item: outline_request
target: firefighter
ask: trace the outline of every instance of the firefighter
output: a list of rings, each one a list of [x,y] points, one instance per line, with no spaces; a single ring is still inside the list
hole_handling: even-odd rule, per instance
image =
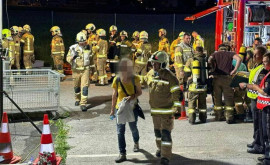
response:
[[[54,64],[54,69],[58,72],[62,74],[64,73],[63,68],[64,60],[65,50],[64,43],[62,38],[62,34],[60,29],[61,28],[57,26],[53,26],[50,30],[51,33],[53,37],[51,43],[51,57],[53,58]]]
[[[4,51],[4,55],[9,59],[10,63],[10,70],[15,64],[15,44],[11,35],[11,31],[8,29],[3,29],[2,32],[2,47]]]
[[[96,30],[96,28],[94,24],[92,23],[90,23],[86,25],[85,29],[87,32],[88,39],[87,42],[88,44],[91,48],[97,45],[97,36],[94,31]],[[91,58],[90,73],[91,74],[90,79],[91,79],[91,83],[95,83],[95,85],[98,81],[97,64],[97,59],[96,54],[93,54],[93,58]]]
[[[15,60],[14,62],[17,70],[18,69],[19,71],[20,67],[20,61],[21,53],[20,40],[21,40],[19,36],[19,27],[17,26],[12,26],[10,29],[12,33],[12,37],[15,44],[15,56],[14,60]]]
[[[87,107],[86,107],[88,95],[89,82],[90,68],[90,63],[92,56],[90,55],[92,55],[90,47],[87,43],[87,38],[85,34],[81,32],[79,32],[76,37],[76,41],[77,43],[71,46],[67,55],[66,59],[72,66],[72,75],[74,80],[75,102],[75,106],[79,106],[79,104],[82,111],[87,111]]]
[[[27,24],[23,26],[23,29],[25,33],[23,35],[21,39],[21,43],[23,44],[23,58],[25,69],[30,69],[32,68],[32,64],[35,62],[34,47],[34,37],[31,33],[31,29],[29,25],[28,26]]]
[[[114,25],[112,25],[109,29],[110,34],[111,34],[109,38],[109,47],[108,58],[111,59],[116,59],[117,61],[118,57],[118,51],[116,45],[117,42],[119,42],[119,37],[117,35],[117,27]]]
[[[194,51],[198,45],[199,46],[200,46],[204,48],[204,40],[195,30],[194,32],[193,30],[192,35],[194,39],[193,46]]]
[[[134,40],[133,39],[132,44],[136,47],[134,48],[138,49],[140,41],[140,32],[139,31],[135,31],[132,36],[132,37]]]
[[[196,119],[196,112],[199,112],[199,118],[202,123],[205,123],[207,118],[207,107],[206,103],[207,91],[207,70],[206,65],[207,59],[206,61],[206,56],[203,52],[203,47],[197,45],[194,57],[189,59],[186,64],[186,67],[192,68],[192,73],[191,77],[188,78],[189,84],[190,84],[188,89],[189,93],[188,98],[188,108],[189,122],[190,124],[194,124]]]
[[[185,32],[181,31],[183,32],[180,32],[178,38],[173,41],[170,47],[171,60],[174,61],[174,57],[175,51],[176,46],[182,42],[183,42],[183,39]]]
[[[108,84],[108,81],[106,71],[105,69],[106,65],[107,55],[108,47],[108,43],[105,39],[106,35],[106,31],[103,29],[98,29],[97,32],[97,45],[93,47],[93,54],[96,54],[97,59],[97,63],[98,79],[99,80],[97,86],[103,86]]]
[[[136,59],[135,61],[134,70],[135,74],[136,74],[140,77],[141,83],[142,81],[142,77],[146,75],[147,73],[147,68],[148,60],[151,55],[151,51],[152,47],[150,43],[148,41],[148,33],[145,31],[141,31],[139,37],[140,42],[136,53],[135,54]]]
[[[171,71],[166,68],[168,61],[168,56],[166,52],[162,51],[158,51],[153,53],[149,60],[153,67],[143,79],[143,83],[148,85],[149,89],[149,93],[150,101],[149,101],[151,109],[151,114],[153,119],[154,129],[156,140],[156,144],[158,149],[156,153],[156,157],[161,157],[161,164],[167,165],[172,155],[172,143],[171,132],[173,128],[174,120],[174,116],[173,118],[174,113],[178,111],[183,94],[180,89],[178,80]]]
[[[248,68],[248,71],[251,71],[255,64],[256,63],[253,58],[255,48],[262,45],[262,39],[258,37],[254,40],[252,47],[247,48],[246,64]]]
[[[23,28],[22,27],[18,27],[19,37],[22,37],[24,33]]]
[[[212,66],[216,66],[213,73],[214,77],[213,82],[214,103],[215,119],[216,121],[220,121],[223,120],[223,109],[225,112],[226,123],[230,124],[234,122],[234,103],[233,99],[234,95],[233,90],[230,86],[232,79],[231,75],[235,74],[240,65],[241,61],[241,58],[234,52],[230,52],[231,49],[230,46],[224,44],[220,44],[219,46],[219,50],[211,55],[209,58],[209,63],[213,64],[212,65]],[[233,70],[232,68],[232,60],[234,59],[237,61],[235,66]],[[225,106],[223,106],[222,98],[222,94],[224,94]]]
[[[167,33],[165,29],[161,28],[158,32],[159,32],[159,38],[160,38],[159,42],[158,51],[164,51],[168,54],[170,51],[170,47],[168,39],[167,40],[166,35]]]
[[[127,58],[132,59],[132,48],[134,51],[134,46],[132,44],[128,39],[128,35],[126,31],[125,32],[124,30],[120,32],[120,35],[121,41],[116,44],[118,46],[119,50],[119,56],[120,60],[122,58]]]

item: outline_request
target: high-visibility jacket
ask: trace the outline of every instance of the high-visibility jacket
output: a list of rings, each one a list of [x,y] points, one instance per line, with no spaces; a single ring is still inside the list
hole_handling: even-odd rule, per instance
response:
[[[96,54],[97,58],[107,58],[108,46],[108,42],[105,40],[101,39],[100,38],[97,44],[97,45],[92,48],[93,52],[93,54]]]
[[[5,38],[5,39],[2,40],[2,44],[3,48],[4,51],[8,51],[6,52],[9,58],[11,65],[14,65],[15,55],[15,44],[13,40],[9,40]]]
[[[56,35],[52,38],[51,45],[51,54],[54,55],[62,55],[60,56],[64,57],[65,51],[64,43],[62,37],[61,37],[57,35]]]
[[[264,67],[262,66],[264,65],[260,65],[258,66],[252,70],[251,71],[249,77],[249,84],[254,84],[256,82],[260,72],[261,72]],[[256,99],[258,96],[258,95],[257,91],[254,91],[250,89],[248,89],[247,96],[252,99]]]
[[[261,110],[263,110],[263,108],[270,105],[270,96],[265,96],[259,93],[257,99],[257,108]],[[260,84],[260,88],[264,89],[265,87],[265,82],[270,73],[269,71],[267,75],[266,73],[266,75],[263,79]]]
[[[163,38],[159,40],[159,44],[158,51],[165,51],[166,53],[170,53],[170,47],[168,39],[164,37],[165,38]]]
[[[34,36],[29,32],[27,32],[22,36],[21,41],[24,45],[23,48],[23,52],[26,53],[34,53]]]
[[[149,97],[150,97],[149,101],[151,109],[151,114],[153,115],[162,114],[167,115],[171,115],[175,112],[173,108],[181,107],[181,100],[183,94],[181,90],[180,89],[179,83],[177,79],[173,73],[167,69],[161,69],[158,71],[158,75],[156,74],[155,73],[153,69],[149,71],[147,75],[143,77],[143,84],[147,84],[149,88]]]
[[[181,39],[179,38],[178,38],[174,40],[171,45],[170,48],[171,59],[174,61],[175,53],[175,49],[177,45],[181,43]]]
[[[184,67],[184,66],[188,60],[188,59],[193,58],[194,54],[193,48],[189,45],[188,45],[183,42],[179,43],[181,44],[178,44],[175,50],[175,55],[174,66],[177,68],[183,69]]]
[[[194,37],[193,49],[196,50],[196,47],[199,46],[203,47],[204,49],[204,39],[199,35],[197,35],[195,39]]]
[[[140,42],[139,46],[136,53],[135,52],[136,57],[135,64],[146,65],[147,65],[148,61],[149,57],[150,59],[151,54],[151,50],[152,48],[150,43],[146,42]]]
[[[20,35],[14,35],[13,38],[13,40],[15,44],[15,54],[18,55],[21,53],[20,40],[22,39],[18,36]]]
[[[89,35],[87,42],[87,44],[91,47],[97,44],[97,38],[96,34],[93,33]]]

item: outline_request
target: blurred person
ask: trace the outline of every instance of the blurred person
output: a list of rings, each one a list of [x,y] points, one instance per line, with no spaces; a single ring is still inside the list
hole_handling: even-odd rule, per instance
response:
[[[142,83],[142,79],[147,73],[147,67],[148,61],[151,55],[151,51],[152,47],[150,43],[148,41],[148,33],[145,31],[141,31],[139,37],[140,42],[136,52],[135,55],[136,58],[134,68],[135,74],[139,76]]]
[[[232,79],[231,75],[235,74],[240,65],[241,61],[241,58],[234,52],[230,52],[232,48],[228,45],[224,44],[220,44],[219,46],[219,50],[211,55],[208,60],[210,61],[208,62],[214,64],[215,68],[213,73],[214,77],[213,82],[214,104],[215,118],[216,121],[222,121],[223,119],[223,113],[225,113],[226,123],[230,124],[234,122],[234,100],[233,102],[234,94],[233,90],[230,86]],[[233,70],[232,64],[233,58],[237,61],[235,66]],[[222,100],[222,95],[224,95],[225,105],[224,107]]]
[[[269,78],[270,72],[270,53],[266,53],[263,57],[263,64],[264,70],[266,74],[262,79],[259,85],[255,84],[239,83],[240,87],[243,89],[247,88],[258,92],[257,103],[256,107],[258,108],[261,114],[259,118],[260,122],[262,126],[260,131],[262,131],[263,135],[263,141],[265,145],[264,157],[260,157],[257,159],[263,162],[257,164],[268,165],[270,164],[270,133],[269,129],[270,121],[270,85],[269,87],[270,81],[270,76]]]
[[[204,40],[195,30],[194,32],[193,30],[192,35],[194,39],[193,46],[194,51],[198,45],[199,46],[200,46],[204,48]]]
[[[156,152],[156,157],[161,157],[161,161],[160,163],[164,165],[168,165],[172,155],[172,140],[171,133],[173,128],[174,122],[174,115],[179,109],[181,104],[180,103],[183,98],[183,94],[180,89],[178,80],[175,76],[171,71],[167,69],[168,57],[167,53],[163,51],[158,51],[153,53],[149,60],[153,67],[143,79],[143,84],[148,85],[149,89],[149,100],[154,127],[154,131],[156,139],[156,144],[158,149]]]
[[[75,106],[79,106],[79,104],[82,111],[87,111],[87,107],[86,107],[88,95],[89,82],[90,68],[90,62],[92,57],[92,53],[90,47],[87,43],[87,39],[85,34],[83,32],[79,32],[76,36],[76,41],[77,43],[71,46],[70,45],[69,51],[66,58],[67,62],[71,63],[72,69],[72,76],[74,80],[74,84],[75,100]]]
[[[169,41],[166,37],[167,31],[165,29],[161,28],[158,32],[159,32],[159,38],[160,38],[158,47],[158,51],[165,51],[167,54],[170,53],[170,46]]]
[[[57,26],[53,26],[50,30],[52,37],[53,37],[51,43],[51,56],[53,59],[54,65],[54,69],[58,72],[62,74],[64,73],[63,68],[64,61],[65,49],[64,42],[62,38],[62,34],[60,29],[61,28]]]
[[[10,28],[12,35],[12,36],[15,46],[15,59],[14,57],[15,68],[19,70],[20,68],[21,52],[20,41],[21,39],[19,35],[19,27],[17,26],[13,26]]]
[[[27,24],[23,26],[23,29],[24,33],[21,39],[21,43],[23,44],[23,58],[25,69],[32,69],[32,65],[35,61],[34,48],[34,37],[31,33],[31,27]]]
[[[112,101],[111,111],[110,116],[114,116],[116,112],[117,112],[119,107],[119,103],[124,99],[127,99],[127,101],[136,101],[138,98],[142,93],[141,89],[140,80],[138,76],[134,75],[133,70],[133,64],[131,60],[126,58],[122,58],[119,64],[119,75],[116,76],[113,81],[112,86],[113,90]],[[120,155],[119,156],[115,161],[116,163],[120,163],[127,160],[126,157],[126,151],[125,130],[125,124],[117,124],[117,128],[118,142]],[[128,123],[133,136],[134,146],[133,151],[138,153],[139,149],[139,137],[140,139],[139,132],[137,126],[138,116],[138,112],[135,108],[133,111],[135,119],[134,123],[133,121]]]
[[[262,130],[261,120],[261,112],[256,106],[257,102],[258,92],[254,90],[248,88],[247,91],[247,97],[251,99],[251,108],[253,119],[253,125],[254,129],[253,136],[253,142],[249,144],[247,144],[248,149],[247,150],[248,153],[255,153],[261,154],[259,153],[264,153],[265,147],[265,145],[263,141],[263,136],[261,131],[259,130]],[[268,72],[268,71],[264,69],[263,62],[263,55],[267,53],[267,52],[266,48],[262,46],[259,46],[254,49],[254,55],[253,57],[254,63],[253,67],[250,72],[249,79],[249,84],[255,84],[259,85],[261,82],[263,78]]]
[[[105,68],[106,68],[106,64],[108,48],[108,43],[105,39],[106,35],[106,31],[103,29],[98,29],[97,32],[97,45],[93,47],[93,53],[97,58],[97,64],[98,80],[98,84],[97,82],[96,86],[103,86],[108,84],[108,80]]]

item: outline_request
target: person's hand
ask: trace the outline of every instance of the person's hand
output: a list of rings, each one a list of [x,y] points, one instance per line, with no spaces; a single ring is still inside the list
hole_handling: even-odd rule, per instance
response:
[[[115,115],[114,109],[111,109],[110,116],[114,116],[114,113]]]
[[[239,83],[239,85],[241,89],[245,89],[247,85],[246,83]]]
[[[236,73],[237,70],[233,69],[235,70],[231,71],[230,75],[232,76],[232,75]]]
[[[134,94],[132,95],[127,97],[127,101],[129,101],[135,99],[135,95]]]

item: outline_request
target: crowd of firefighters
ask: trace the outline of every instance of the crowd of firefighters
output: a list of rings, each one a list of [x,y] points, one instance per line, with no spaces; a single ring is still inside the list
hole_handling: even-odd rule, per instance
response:
[[[169,110],[164,107],[158,106],[163,100],[158,103],[151,103],[156,107],[151,107],[154,115],[158,114],[173,115],[179,117],[180,113],[185,111],[185,97],[188,102],[188,116],[190,124],[195,124],[197,113],[201,122],[205,124],[207,117],[207,106],[206,101],[207,93],[212,94],[215,119],[218,121],[226,120],[228,124],[235,122],[235,117],[241,118],[246,117],[246,121],[250,121],[254,120],[254,135],[255,141],[250,146],[249,153],[262,153],[265,148],[258,138],[262,138],[259,132],[258,113],[255,109],[258,93],[246,84],[242,84],[237,87],[231,88],[232,78],[239,73],[244,73],[244,78],[250,71],[249,80],[249,84],[260,84],[266,74],[259,72],[263,70],[262,59],[263,55],[267,53],[267,46],[262,46],[262,41],[259,37],[255,38],[252,46],[247,48],[243,45],[240,49],[239,54],[233,53],[229,44],[221,44],[218,51],[209,56],[205,52],[203,38],[195,31],[190,34],[185,32],[181,32],[178,37],[171,44],[166,37],[167,33],[165,29],[159,29],[158,34],[160,39],[157,52],[152,52],[152,46],[148,40],[148,33],[145,31],[135,31],[132,36],[133,41],[129,40],[128,33],[124,30],[119,33],[117,27],[113,24],[109,29],[109,40],[106,39],[107,35],[104,29],[96,29],[95,24],[89,23],[85,28],[76,35],[76,43],[70,47],[65,59],[71,65],[74,82],[75,100],[75,106],[81,106],[81,111],[87,111],[87,106],[88,88],[91,81],[98,86],[103,86],[108,84],[111,78],[117,74],[117,65],[121,59],[126,58],[132,60],[135,74],[139,76],[142,87],[149,82],[149,73],[152,77],[151,80],[157,88],[150,87],[150,89],[157,90],[158,95],[162,96],[169,96],[168,91],[161,88],[170,88],[171,94],[179,90],[184,93],[183,97],[178,95],[172,103],[176,110]],[[23,27],[13,26],[9,29],[3,29],[2,33],[3,37],[2,42],[3,49],[5,53],[9,58],[11,69],[21,69],[20,62],[21,54],[23,58],[23,64],[25,69],[31,69],[35,60],[34,51],[34,37],[31,33],[31,29],[29,25],[24,25]],[[64,73],[63,68],[65,53],[65,48],[60,27],[54,25],[50,30],[52,35],[51,48],[51,54],[54,64],[54,69],[60,73]],[[151,60],[160,64],[159,68],[169,70],[168,74],[162,75],[163,72],[151,71],[153,64],[151,66]],[[178,79],[177,85],[172,86],[168,85],[172,80],[170,72]],[[150,100],[157,95],[150,95]],[[168,99],[171,101],[171,97],[165,97]],[[244,89],[249,87],[249,91]],[[256,144],[256,140],[261,143]],[[258,60],[258,56],[262,57]]]

